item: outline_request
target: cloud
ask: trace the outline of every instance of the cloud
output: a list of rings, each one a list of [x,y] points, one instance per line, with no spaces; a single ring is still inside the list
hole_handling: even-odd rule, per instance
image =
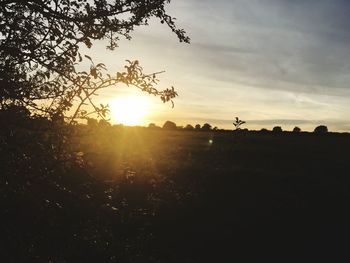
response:
[[[196,10],[194,15],[207,19],[198,21],[196,28],[202,28],[195,35],[192,47],[194,54],[203,65],[207,65],[206,69],[200,69],[206,75],[210,74],[212,78],[223,79],[227,81],[239,81],[265,89],[276,89],[338,95],[349,90],[350,74],[350,21],[347,16],[349,12],[343,10],[350,10],[350,3],[343,1],[276,1],[272,0],[258,1],[219,1],[212,4],[213,9],[206,7],[211,4],[207,1],[192,1],[191,10]]]
[[[228,128],[233,123],[229,119],[235,116],[250,120],[262,120],[274,125],[274,121],[286,119],[285,125],[309,125],[310,129],[322,119],[327,119],[335,127],[346,128],[350,112],[350,1],[340,0],[207,0],[176,0],[167,7],[170,13],[176,17],[179,25],[187,31],[192,41],[191,45],[178,44],[176,38],[167,27],[151,20],[151,26],[137,29],[131,42],[122,41],[113,58],[103,47],[98,54],[103,54],[109,65],[123,65],[125,59],[139,58],[146,72],[166,70],[160,77],[162,88],[174,85],[179,94],[173,111],[163,110],[160,105],[156,111],[160,119],[175,119],[179,122],[210,122],[218,126],[223,125]],[[114,96],[112,92],[107,96]]]

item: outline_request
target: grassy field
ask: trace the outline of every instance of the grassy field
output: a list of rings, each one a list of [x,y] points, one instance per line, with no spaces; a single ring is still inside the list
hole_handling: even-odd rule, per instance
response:
[[[350,136],[343,134],[317,135],[313,134],[269,133],[247,132],[243,133],[221,132],[167,131],[138,128],[111,128],[89,131],[85,127],[81,130],[76,144],[89,168],[87,172],[79,169],[74,170],[60,182],[60,189],[34,185],[31,193],[19,200],[16,209],[9,209],[2,228],[10,234],[3,245],[8,253],[10,261],[65,262],[203,262],[259,262],[267,260],[281,262],[347,261],[350,229],[348,210],[350,197],[349,158]]]

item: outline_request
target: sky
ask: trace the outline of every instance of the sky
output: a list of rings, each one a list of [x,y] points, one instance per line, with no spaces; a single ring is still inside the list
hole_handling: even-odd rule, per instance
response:
[[[165,70],[160,76],[159,89],[174,86],[179,95],[174,101],[175,107],[161,102],[159,98],[149,97],[151,108],[144,118],[142,125],[147,125],[152,122],[161,125],[167,120],[172,120],[178,125],[209,123],[220,128],[233,129],[232,121],[237,116],[248,123],[244,127],[251,129],[272,128],[279,125],[287,131],[298,125],[302,130],[313,130],[315,126],[323,124],[333,131],[350,131],[350,1],[341,0],[173,0],[167,7],[168,13],[176,18],[178,27],[184,28],[191,39],[191,44],[180,43],[170,29],[153,18],[149,26],[137,28],[132,34],[132,41],[121,40],[117,49],[112,52],[106,50],[104,42],[95,43],[93,49],[86,51],[96,61],[105,63],[111,72],[121,70],[127,59],[138,59],[145,71],[150,73]],[[99,99],[106,102],[130,94],[140,96],[147,96],[136,89],[121,87],[109,89],[100,94]]]

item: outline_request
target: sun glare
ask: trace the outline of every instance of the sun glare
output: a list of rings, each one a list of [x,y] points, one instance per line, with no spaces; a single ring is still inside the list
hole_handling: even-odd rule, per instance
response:
[[[127,125],[138,125],[142,124],[144,117],[148,114],[149,108],[150,103],[147,97],[137,96],[129,96],[125,97],[121,97],[115,99],[109,103],[110,107],[111,120],[115,123]]]

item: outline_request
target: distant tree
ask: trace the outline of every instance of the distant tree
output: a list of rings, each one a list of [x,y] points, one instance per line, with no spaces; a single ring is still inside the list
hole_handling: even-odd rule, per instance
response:
[[[218,127],[216,125],[213,129],[213,131],[218,131]]]
[[[156,129],[157,127],[154,123],[150,123],[148,126],[149,129]]]
[[[321,134],[325,134],[329,131],[328,130],[327,126],[323,125],[321,125],[317,126],[314,130],[314,133]]]
[[[302,130],[298,127],[294,127],[293,132],[294,133],[300,133],[301,131]]]
[[[184,129],[187,130],[194,130],[194,128],[191,124],[187,124]]]
[[[240,130],[240,126],[246,123],[246,122],[241,120],[237,117],[235,117],[235,121],[233,123],[234,127],[235,125],[235,130]]]
[[[201,128],[202,127],[198,124],[195,125],[195,130],[200,130]]]
[[[282,128],[280,126],[277,126],[273,127],[272,131],[275,133],[281,133],[282,132]]]
[[[212,126],[210,124],[206,123],[204,124],[203,125],[201,129],[204,131],[210,131]]]
[[[176,130],[177,128],[176,124],[174,122],[170,121],[166,121],[163,126],[162,128],[164,129],[171,130]]]

